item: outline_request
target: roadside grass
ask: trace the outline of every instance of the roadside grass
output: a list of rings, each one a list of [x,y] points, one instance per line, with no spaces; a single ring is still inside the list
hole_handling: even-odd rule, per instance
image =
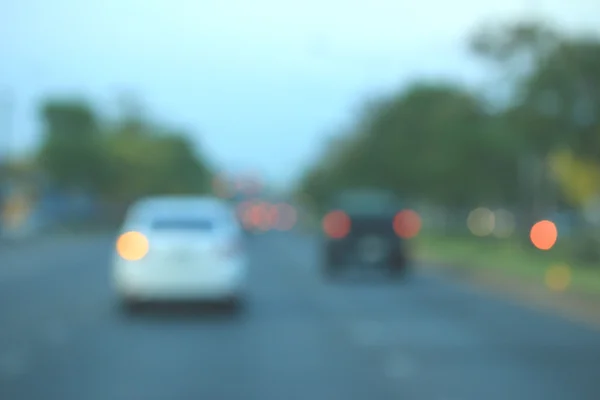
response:
[[[544,284],[549,268],[557,266],[568,266],[570,270],[570,282],[565,291],[586,294],[600,295],[600,265],[592,265],[574,261],[569,256],[570,243],[560,240],[553,249],[546,251],[537,250],[529,242],[506,239],[483,239],[472,236],[463,235],[459,236],[446,236],[424,233],[415,239],[415,247],[416,257],[422,261],[449,265],[470,270],[477,269],[481,271],[488,271]]]

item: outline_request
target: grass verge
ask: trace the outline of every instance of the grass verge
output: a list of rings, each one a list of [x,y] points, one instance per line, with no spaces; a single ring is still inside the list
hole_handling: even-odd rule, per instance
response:
[[[425,262],[431,262],[443,264],[479,272],[487,272],[499,274],[541,284],[546,284],[549,272],[553,266],[567,266],[570,273],[569,280],[563,291],[584,294],[600,295],[600,265],[587,265],[571,261],[564,246],[560,246],[547,252],[538,250],[528,243],[521,243],[509,240],[496,240],[462,236],[458,237],[424,234],[415,240],[415,249],[417,258]]]

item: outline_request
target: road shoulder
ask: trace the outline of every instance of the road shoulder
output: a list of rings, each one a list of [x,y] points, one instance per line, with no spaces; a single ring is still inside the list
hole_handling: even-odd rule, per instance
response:
[[[600,296],[566,291],[562,292],[551,291],[541,282],[528,281],[520,277],[511,276],[492,269],[478,268],[470,266],[466,267],[440,263],[432,260],[420,259],[417,267],[424,272],[446,277],[464,283],[476,288],[524,305],[542,311],[557,314],[565,318],[585,324],[600,330]]]

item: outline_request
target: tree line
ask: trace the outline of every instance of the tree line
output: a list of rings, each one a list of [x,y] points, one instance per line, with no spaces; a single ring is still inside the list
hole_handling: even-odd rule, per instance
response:
[[[472,56],[486,67],[493,81],[482,93],[451,81],[417,81],[390,95],[368,102],[350,127],[331,138],[318,162],[306,169],[297,192],[317,210],[322,210],[334,194],[344,188],[357,186],[387,188],[406,199],[457,208],[472,207],[483,205],[509,207],[523,211],[530,218],[536,218],[553,210],[564,208],[583,209],[600,193],[600,40],[595,36],[567,34],[541,21],[509,21],[483,26],[473,32],[467,43]],[[503,99],[498,93],[509,93]]]
[[[126,204],[142,196],[158,194],[186,194],[211,192],[213,169],[206,158],[190,140],[188,133],[157,123],[146,116],[134,101],[125,102],[118,117],[109,118],[95,110],[89,103],[80,99],[64,98],[49,98],[42,103],[39,110],[43,128],[43,139],[36,158],[37,165],[54,188],[63,192],[83,191],[104,202],[117,202]]]

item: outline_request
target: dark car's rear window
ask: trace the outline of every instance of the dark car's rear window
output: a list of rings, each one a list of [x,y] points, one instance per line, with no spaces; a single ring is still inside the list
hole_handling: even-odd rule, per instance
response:
[[[204,231],[208,231],[213,230],[215,225],[214,221],[207,219],[157,219],[152,222],[152,230],[183,230]]]
[[[338,207],[351,214],[372,214],[377,215],[386,214],[390,212],[397,211],[398,206],[396,198],[390,193],[379,191],[355,191],[343,193],[337,198],[337,207]]]

